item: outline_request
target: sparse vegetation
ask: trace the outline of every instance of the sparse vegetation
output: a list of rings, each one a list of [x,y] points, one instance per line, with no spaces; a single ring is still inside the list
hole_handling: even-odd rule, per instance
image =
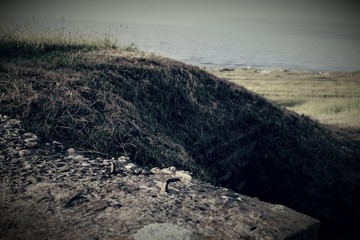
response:
[[[140,52],[140,49],[133,43],[126,45],[122,45],[116,41],[114,37],[109,33],[100,36],[94,32],[93,34],[87,34],[79,32],[73,33],[65,28],[66,23],[71,24],[71,21],[67,23],[64,18],[58,19],[56,25],[53,30],[49,32],[38,30],[38,32],[33,31],[34,28],[41,28],[40,24],[36,18],[33,18],[32,24],[24,26],[14,23],[12,19],[5,19],[5,23],[0,24],[0,44],[1,54],[5,56],[20,54],[23,57],[27,55],[33,55],[37,56],[51,51],[74,51],[79,50],[83,51],[102,50],[121,50],[131,52]]]
[[[91,39],[78,37],[79,38],[74,38],[51,36],[22,36],[14,34],[9,33],[4,35],[0,35],[0,42],[3,55],[19,54],[19,50],[23,54],[40,54],[51,51],[55,50],[62,51],[85,50],[98,50],[102,49],[105,50],[116,49],[117,47],[116,42],[107,37],[95,39]]]

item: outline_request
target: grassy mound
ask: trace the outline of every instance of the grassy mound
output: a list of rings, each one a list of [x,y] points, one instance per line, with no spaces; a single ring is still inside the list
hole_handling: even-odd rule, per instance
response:
[[[0,58],[0,113],[21,119],[26,128],[37,133],[45,139],[55,139],[86,151],[110,156],[128,155],[136,162],[144,166],[176,166],[193,172],[204,179],[265,200],[284,204],[330,223],[346,226],[359,216],[359,207],[355,204],[359,197],[359,178],[355,176],[358,169],[353,156],[342,142],[333,137],[328,129],[304,116],[283,110],[241,87],[215,77],[198,68],[168,59],[137,52],[117,50],[78,51],[62,51],[56,48],[35,57],[30,54],[19,55],[22,51],[9,51]]]

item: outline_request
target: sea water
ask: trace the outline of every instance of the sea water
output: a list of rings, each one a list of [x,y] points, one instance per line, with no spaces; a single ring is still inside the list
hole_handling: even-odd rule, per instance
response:
[[[134,44],[144,51],[155,53],[187,63],[203,67],[237,68],[288,69],[318,71],[360,71],[360,38],[358,32],[360,28],[353,26],[349,28],[345,26],[319,25],[314,26],[297,24],[288,24],[270,23],[258,21],[240,20],[234,22],[212,23],[200,25],[178,25],[134,23],[88,21],[59,19],[42,19],[12,18],[12,23],[16,25],[18,31],[24,30],[30,31],[63,33],[70,36],[83,35],[96,37],[106,35],[116,39],[120,45]],[[3,19],[3,23],[9,20]]]

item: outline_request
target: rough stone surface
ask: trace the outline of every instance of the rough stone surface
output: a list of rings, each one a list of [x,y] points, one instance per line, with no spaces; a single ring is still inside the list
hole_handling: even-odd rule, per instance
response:
[[[191,240],[193,237],[193,232],[185,228],[172,224],[164,223],[160,224],[154,223],[156,224],[150,224],[146,226],[141,229],[135,234],[134,233],[133,238],[136,240],[170,240],[168,239],[175,240]]]
[[[138,239],[152,229],[158,229],[154,236],[167,236],[172,239],[316,239],[319,225],[319,221],[280,205],[270,204],[234,192],[224,188],[219,188],[192,178],[190,173],[178,170],[173,167],[163,169],[155,168],[148,171],[132,164],[126,156],[118,159],[89,158],[78,149],[70,154],[65,150],[73,147],[54,141],[50,145],[37,140],[25,141],[25,139],[34,138],[35,134],[25,132],[19,121],[0,115],[0,239]],[[161,195],[161,189],[170,178],[179,178],[179,181],[169,183],[167,191]],[[37,142],[37,148],[31,148],[31,154],[20,154],[20,152],[29,153],[27,142]],[[110,173],[111,162],[118,162],[116,171]],[[184,231],[183,238],[177,238],[179,232]],[[180,231],[171,231],[173,227]]]

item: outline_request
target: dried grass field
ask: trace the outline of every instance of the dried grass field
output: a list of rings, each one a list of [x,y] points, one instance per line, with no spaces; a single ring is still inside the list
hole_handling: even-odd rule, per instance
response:
[[[360,127],[360,72],[345,73],[335,72],[327,72],[323,73],[319,72],[276,70],[232,69],[208,69],[209,72],[221,78],[223,78],[240,85],[256,93],[261,95],[272,102],[297,113],[306,115],[322,123],[329,124],[333,124],[344,127]]]

